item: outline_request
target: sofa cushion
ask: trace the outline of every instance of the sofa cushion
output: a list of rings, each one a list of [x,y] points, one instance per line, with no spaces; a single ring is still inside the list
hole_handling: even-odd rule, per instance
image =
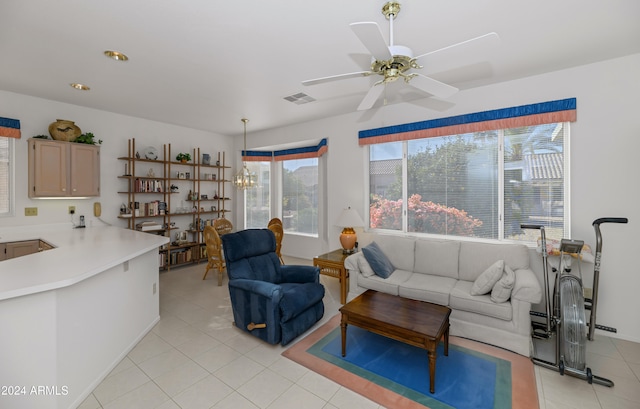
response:
[[[457,280],[447,277],[414,273],[410,278],[399,285],[398,294],[402,297],[414,299],[442,305],[449,306],[449,295]]]
[[[476,280],[481,273],[498,260],[503,260],[515,271],[521,269],[528,269],[530,256],[528,248],[523,244],[517,244],[499,243],[499,244],[475,242],[461,241],[460,246],[459,271],[459,279],[472,282]]]
[[[376,275],[365,277],[361,275],[357,278],[357,285],[360,287],[399,296],[398,289],[399,285],[411,277],[415,273],[403,270],[395,270],[393,274],[388,278],[384,279]]]
[[[482,273],[478,277],[474,282],[470,291],[470,295],[482,295],[491,292],[496,283],[500,280],[503,274],[505,265],[504,260],[499,260],[490,266]]]
[[[395,269],[385,254],[376,243],[377,242],[373,242],[362,249],[362,251],[367,261],[371,267],[375,274],[383,278],[388,278],[392,274]]]
[[[447,277],[458,279],[458,263],[460,242],[449,240],[421,239],[415,241],[415,261],[414,272]]]
[[[511,321],[513,317],[513,310],[511,302],[497,303],[492,302],[489,295],[472,296],[470,292],[473,283],[469,281],[458,280],[450,294],[449,300],[449,307],[454,310],[458,310],[470,312],[496,318],[507,321]]]
[[[385,254],[396,269],[410,271],[414,271],[414,261],[415,241],[415,237],[402,237],[391,235],[379,235],[375,235],[375,241]]]
[[[491,296],[490,297],[492,301],[497,303],[501,303],[505,302],[510,299],[512,290],[514,286],[515,282],[515,274],[509,266],[505,264],[504,269],[503,275],[494,286],[491,292]]]
[[[368,262],[364,256],[364,254],[361,255],[363,256],[358,257],[357,261],[357,265],[358,269],[362,275],[366,277],[370,277],[374,275],[375,273]]]

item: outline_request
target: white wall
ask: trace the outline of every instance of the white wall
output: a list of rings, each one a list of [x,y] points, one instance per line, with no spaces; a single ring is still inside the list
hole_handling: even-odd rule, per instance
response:
[[[246,138],[249,149],[294,142],[301,139],[328,138],[327,169],[328,208],[327,213],[328,240],[285,236],[283,254],[310,258],[323,251],[339,248],[339,228],[333,225],[343,208],[351,205],[364,217],[366,205],[366,148],[358,147],[357,134],[360,130],[520,105],[573,97],[577,98],[577,121],[571,125],[571,225],[573,238],[582,239],[595,248],[595,236],[591,223],[598,217],[629,217],[629,225],[604,225],[602,229],[604,242],[598,308],[598,323],[617,328],[619,337],[640,342],[640,323],[631,311],[638,307],[633,303],[640,288],[640,274],[636,271],[633,248],[635,227],[638,223],[637,204],[640,200],[640,186],[633,178],[640,174],[640,162],[636,159],[640,148],[640,123],[637,112],[640,87],[637,74],[640,70],[640,53],[627,57],[490,86],[460,92],[451,100],[456,104],[451,109],[440,112],[424,108],[417,103],[397,104],[362,113],[356,113],[260,132],[250,132]],[[585,274],[590,284],[591,274]],[[591,264],[582,270],[592,269]]]
[[[76,205],[76,215],[74,220],[77,224],[79,215],[84,215],[88,225],[103,223],[93,217],[93,203],[99,201],[102,205],[102,219],[109,223],[126,227],[126,221],[117,219],[121,203],[127,203],[127,195],[116,193],[127,189],[126,181],[116,177],[123,174],[125,162],[116,158],[127,156],[127,140],[135,137],[137,151],[149,146],[155,146],[161,154],[163,144],[171,144],[172,153],[190,152],[199,147],[201,153],[210,153],[213,159],[221,150],[226,152],[227,162],[233,162],[235,155],[229,150],[232,146],[230,137],[221,135],[123,115],[7,92],[0,91],[0,116],[20,120],[22,138],[15,141],[15,217],[0,218],[0,225],[5,226],[15,226],[70,222],[68,211],[68,205]],[[101,150],[101,194],[99,198],[83,199],[45,200],[28,198],[28,173],[27,140],[35,135],[48,134],[48,125],[59,118],[73,120],[85,132],[93,132],[98,139],[102,139]],[[192,219],[187,216],[171,218],[185,229]],[[24,217],[24,207],[38,207],[38,216]],[[172,197],[173,206],[188,195],[186,191],[180,197]],[[227,189],[233,200],[235,192],[228,183]]]

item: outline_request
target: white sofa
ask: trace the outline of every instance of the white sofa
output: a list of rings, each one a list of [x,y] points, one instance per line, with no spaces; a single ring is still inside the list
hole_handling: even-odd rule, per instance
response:
[[[542,296],[540,283],[529,266],[529,249],[523,244],[493,244],[477,242],[424,238],[404,237],[375,234],[371,236],[396,269],[386,280],[373,273],[361,250],[345,259],[345,266],[349,273],[350,286],[349,300],[368,289],[448,306],[452,309],[450,320],[450,334],[498,346],[526,356],[531,356],[530,321],[530,305],[540,302]],[[500,259],[515,272],[516,279],[510,299],[505,302],[497,303],[491,300],[490,294],[473,296],[470,292],[474,282],[486,269]]]

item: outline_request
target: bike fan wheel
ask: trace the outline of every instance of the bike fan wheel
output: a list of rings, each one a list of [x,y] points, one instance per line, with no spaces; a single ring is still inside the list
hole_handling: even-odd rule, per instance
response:
[[[566,366],[579,370],[584,370],[586,365],[586,323],[584,303],[584,298],[580,281],[577,277],[571,276],[563,276],[560,281],[561,303],[561,317],[562,351]]]

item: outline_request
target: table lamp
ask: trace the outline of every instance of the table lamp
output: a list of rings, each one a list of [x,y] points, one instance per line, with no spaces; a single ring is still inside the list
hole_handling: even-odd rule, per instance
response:
[[[340,241],[343,248],[343,253],[348,254],[355,252],[354,248],[357,240],[357,235],[353,228],[356,227],[363,227],[364,223],[362,219],[356,211],[349,207],[343,210],[335,225],[343,228],[342,232],[340,236]]]

